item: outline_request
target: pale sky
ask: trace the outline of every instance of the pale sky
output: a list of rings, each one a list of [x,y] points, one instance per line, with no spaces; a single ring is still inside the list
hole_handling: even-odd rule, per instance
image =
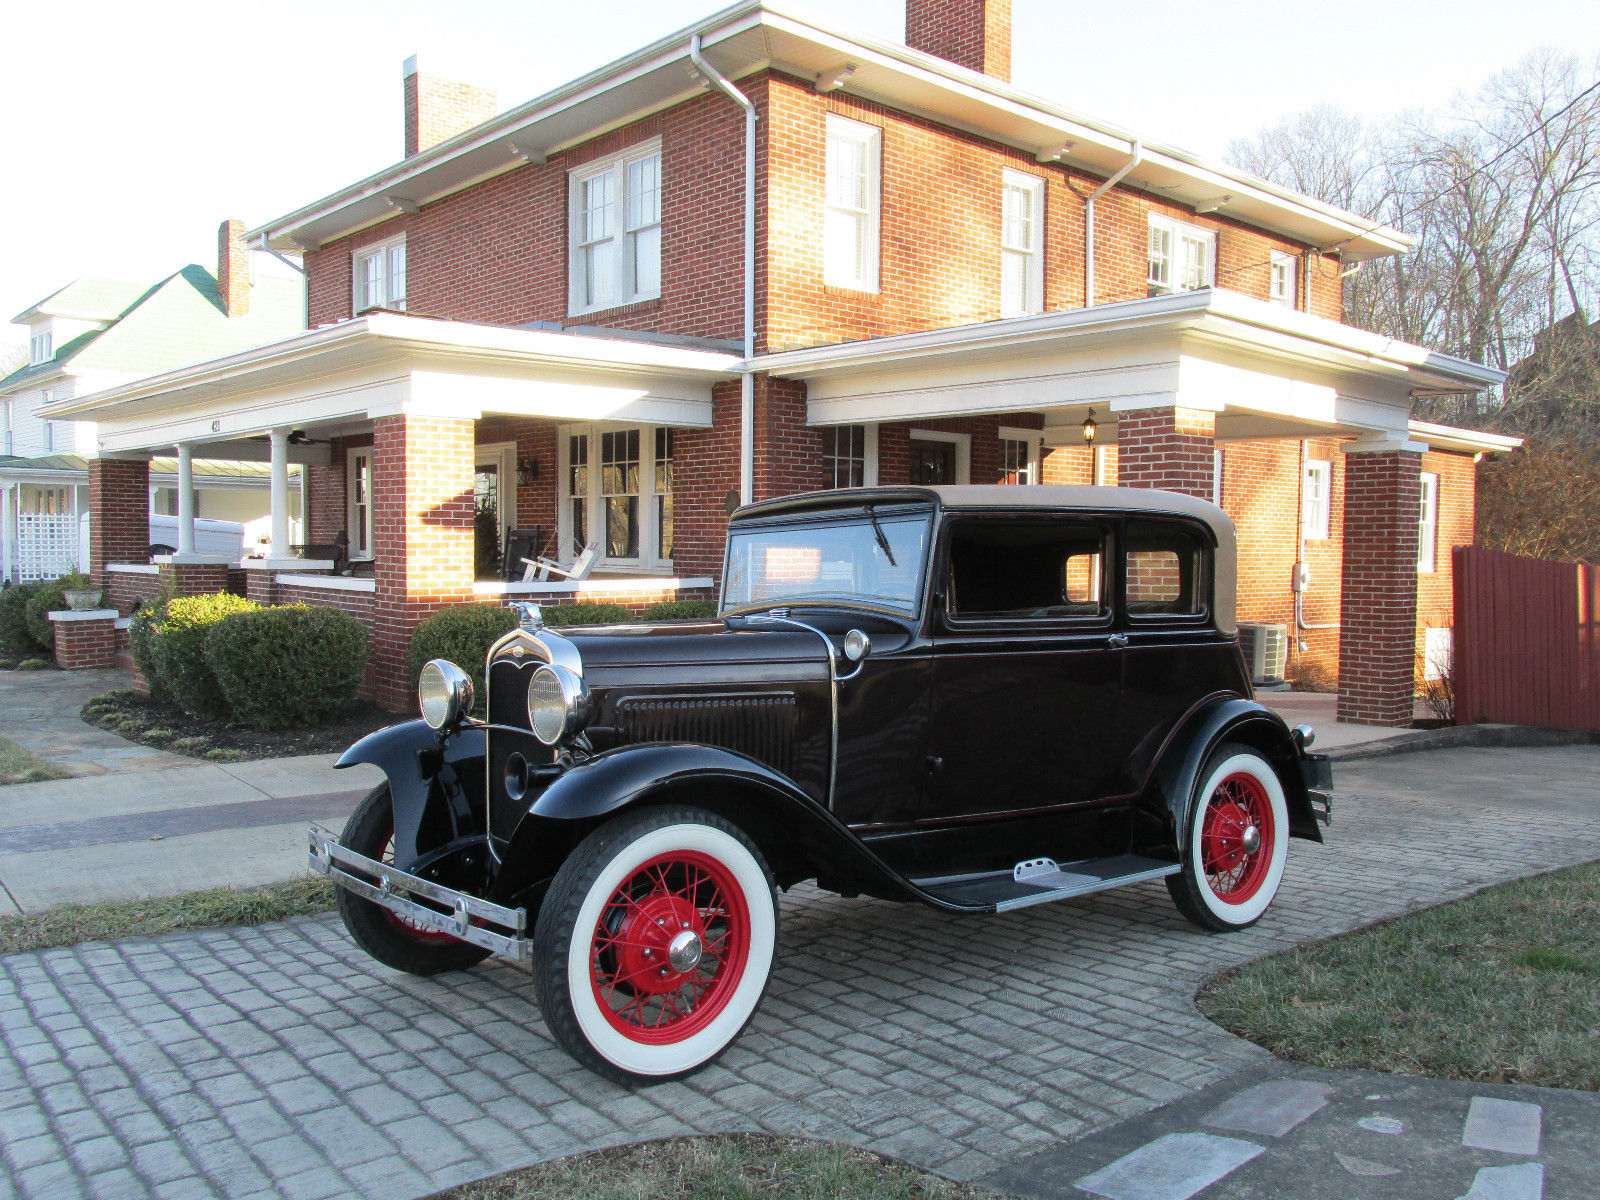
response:
[[[74,0],[8,6],[0,48],[0,111],[8,137],[0,175],[0,322],[85,273],[152,282],[190,261],[213,264],[215,227],[226,216],[261,224],[392,163],[401,155],[401,63],[419,52],[424,70],[493,88],[504,110],[718,10],[717,0],[454,0],[281,0],[253,5],[226,0]],[[1219,157],[1230,140],[1325,100],[1368,115],[1441,105],[1543,43],[1594,59],[1600,54],[1600,2],[1589,0],[1350,0],[1338,6],[1266,0],[1227,0],[1205,7],[1186,0],[1091,4],[1076,0],[1014,0],[1014,83],[1144,135]],[[903,0],[810,0],[810,7],[833,20],[896,41],[903,36]],[[21,327],[0,324],[0,340],[21,341]]]

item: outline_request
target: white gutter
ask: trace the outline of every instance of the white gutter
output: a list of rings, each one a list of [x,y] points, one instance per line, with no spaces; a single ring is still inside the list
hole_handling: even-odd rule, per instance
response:
[[[1085,308],[1096,305],[1095,288],[1096,279],[1095,264],[1095,219],[1096,201],[1123,180],[1132,169],[1143,159],[1143,143],[1138,139],[1132,139],[1130,151],[1131,156],[1125,164],[1085,199]]]
[[[740,368],[741,392],[740,425],[740,498],[743,505],[753,501],[753,462],[754,450],[752,361],[755,351],[755,221],[757,112],[754,103],[705,60],[701,53],[701,35],[697,33],[692,36],[688,54],[698,70],[743,108],[745,113],[744,246],[744,360]]]

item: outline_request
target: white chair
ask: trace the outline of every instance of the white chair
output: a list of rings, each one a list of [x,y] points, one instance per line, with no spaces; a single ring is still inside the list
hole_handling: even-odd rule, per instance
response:
[[[557,561],[541,557],[520,559],[525,565],[523,582],[546,582],[554,574],[575,582],[585,579],[593,568],[598,555],[598,543],[590,543],[576,558],[570,567],[562,567]]]

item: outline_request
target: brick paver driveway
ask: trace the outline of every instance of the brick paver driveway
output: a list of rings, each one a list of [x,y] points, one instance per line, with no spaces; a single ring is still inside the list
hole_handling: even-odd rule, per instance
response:
[[[1261,926],[1223,938],[1194,931],[1175,914],[1161,884],[989,918],[953,918],[918,908],[797,891],[785,900],[779,963],[765,1008],[720,1064],[688,1081],[629,1093],[578,1068],[547,1039],[525,973],[500,964],[429,982],[395,974],[358,954],[330,918],[0,958],[1,1195],[407,1197],[532,1161],[622,1142],[679,1133],[750,1129],[852,1141],[964,1179],[1191,1092],[1265,1057],[1202,1019],[1190,1003],[1198,981],[1221,967],[1514,875],[1600,856],[1600,748],[1537,750],[1460,750],[1342,766],[1336,823],[1328,846],[1294,843],[1284,891]]]

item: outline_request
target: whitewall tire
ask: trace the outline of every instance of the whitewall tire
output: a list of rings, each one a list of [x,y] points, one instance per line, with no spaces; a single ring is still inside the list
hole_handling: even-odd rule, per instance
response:
[[[1228,744],[1214,752],[1204,769],[1186,825],[1181,872],[1167,878],[1168,889],[1181,912],[1200,927],[1223,932],[1244,928],[1259,919],[1270,905],[1282,881],[1288,850],[1289,822],[1282,784],[1271,766],[1258,751],[1242,745]]]

